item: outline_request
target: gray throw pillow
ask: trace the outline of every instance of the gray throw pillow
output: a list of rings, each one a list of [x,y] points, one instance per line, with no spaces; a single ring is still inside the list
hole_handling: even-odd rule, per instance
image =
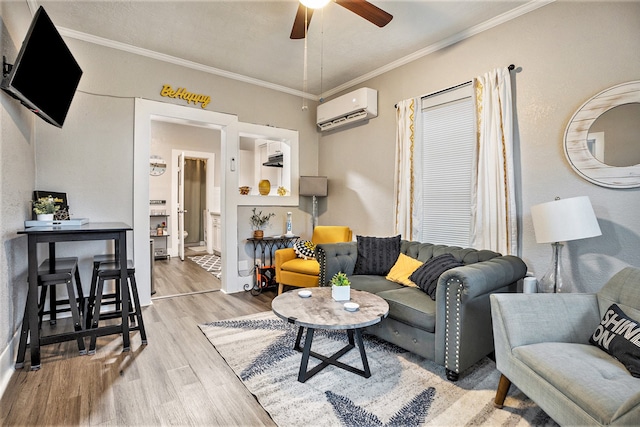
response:
[[[436,300],[436,290],[438,280],[441,274],[450,269],[465,265],[459,261],[451,254],[444,254],[432,258],[424,263],[413,272],[409,279],[415,283],[419,287],[430,296],[432,300]]]
[[[400,253],[401,239],[401,235],[393,237],[375,237],[357,236],[357,257],[353,274],[366,275],[379,275],[386,276],[394,265]]]
[[[616,304],[612,304],[605,313],[602,320],[588,341],[619,360],[634,377],[640,378],[640,324],[635,320],[627,316]]]

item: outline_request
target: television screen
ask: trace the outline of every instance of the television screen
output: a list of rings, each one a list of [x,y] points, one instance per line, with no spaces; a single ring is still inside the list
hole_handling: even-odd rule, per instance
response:
[[[1,88],[19,100],[28,108],[47,122],[58,127],[62,127],[81,77],[82,71],[55,26],[41,6],[36,13],[16,60],[8,75],[3,78]]]

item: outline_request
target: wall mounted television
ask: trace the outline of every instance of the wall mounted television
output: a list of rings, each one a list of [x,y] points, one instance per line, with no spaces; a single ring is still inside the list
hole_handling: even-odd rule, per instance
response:
[[[44,9],[41,5],[33,18],[30,27],[13,66],[3,65],[3,77],[0,87],[48,123],[61,128],[65,120],[77,87],[82,75],[82,70]]]

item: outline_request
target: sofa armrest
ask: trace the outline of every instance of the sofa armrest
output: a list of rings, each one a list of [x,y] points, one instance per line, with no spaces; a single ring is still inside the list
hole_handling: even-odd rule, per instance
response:
[[[495,292],[515,292],[517,282],[525,276],[527,268],[525,263],[520,258],[513,256],[499,256],[486,261],[478,262],[448,270],[440,276],[436,291],[436,326],[435,355],[436,361],[455,373],[461,372],[494,350],[493,336],[489,295]]]
[[[467,299],[475,298],[481,295],[487,294],[515,283],[523,278],[526,274],[527,267],[525,263],[518,257],[508,255],[494,258],[486,261],[469,264],[464,266],[451,269],[441,275],[438,282],[438,288],[442,288],[443,292],[451,283],[456,282],[461,283],[461,290]]]
[[[519,346],[545,342],[588,343],[589,338],[601,320],[596,295],[572,293],[548,294],[491,294],[491,302],[492,316],[496,338],[504,341],[509,351],[514,348]]]
[[[325,286],[337,272],[343,272],[348,276],[353,274],[354,269],[357,258],[357,242],[352,241],[348,242],[320,244],[316,245],[316,258],[320,264],[319,286]]]
[[[281,283],[280,277],[281,271],[281,265],[286,262],[295,259],[297,256],[293,248],[282,248],[284,249],[279,249],[275,251],[275,261],[274,259],[275,264],[276,282]]]

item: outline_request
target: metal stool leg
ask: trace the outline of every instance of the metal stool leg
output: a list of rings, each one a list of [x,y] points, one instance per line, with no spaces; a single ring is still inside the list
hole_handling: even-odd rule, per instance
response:
[[[135,313],[137,320],[138,325],[140,332],[142,342],[143,346],[147,344],[147,339],[141,309],[135,276],[135,274],[130,274],[129,278],[131,289],[133,296],[133,301],[135,308]]]
[[[72,315],[74,322],[74,330],[78,331],[82,330],[82,319],[81,319],[78,307],[76,304],[75,292],[73,288],[71,276],[66,283],[68,293],[69,297],[69,304]],[[77,340],[79,349],[81,356],[87,353],[83,337],[78,337]]]
[[[92,328],[97,328],[99,323],[101,305],[101,301],[103,292],[104,282],[104,278],[99,277],[97,286],[95,294],[95,300],[93,308],[92,318],[91,325]],[[89,350],[89,354],[95,354],[96,348],[97,337],[95,335],[91,336]]]
[[[56,325],[57,323],[57,298],[56,287],[54,286],[50,288],[50,293],[49,302],[50,310],[49,317],[50,315],[49,324],[52,325]]]
[[[45,310],[46,297],[47,291],[48,286],[41,286],[40,288],[39,286],[40,292],[40,296],[38,306],[38,326],[39,330],[42,326],[42,323]]]

